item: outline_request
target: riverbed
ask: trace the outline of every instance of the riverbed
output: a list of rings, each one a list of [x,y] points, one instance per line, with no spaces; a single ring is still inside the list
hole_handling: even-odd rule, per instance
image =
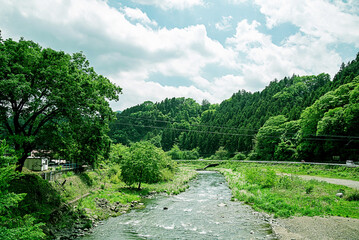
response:
[[[167,196],[157,195],[150,199],[146,200],[146,208],[135,210],[115,218],[110,218],[94,229],[92,233],[79,239],[88,240],[149,239],[250,239],[276,239],[268,222],[261,214],[254,211],[248,206],[242,203],[231,201],[231,192],[223,176],[219,172],[205,171],[200,171],[197,178],[191,182],[188,190],[178,195],[172,196]]]

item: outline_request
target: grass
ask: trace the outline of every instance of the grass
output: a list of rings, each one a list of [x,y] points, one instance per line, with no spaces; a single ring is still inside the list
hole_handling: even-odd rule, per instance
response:
[[[293,174],[300,175],[307,175],[325,177],[332,178],[345,179],[359,181],[359,168],[355,168],[342,166],[335,166],[317,165],[297,164],[293,165],[283,164],[277,164],[275,165],[270,165],[272,169],[277,172]]]
[[[188,182],[197,175],[194,169],[187,167],[180,167],[178,171],[174,175],[173,179],[165,182],[161,182],[153,184],[142,184],[142,189],[140,190],[135,189],[128,186],[120,180],[119,173],[120,169],[111,167],[112,168],[99,170],[80,175],[69,176],[71,177],[62,176],[66,178],[59,180],[60,183],[66,180],[66,184],[63,187],[63,194],[67,201],[73,200],[80,197],[90,191],[90,195],[77,201],[77,209],[89,215],[98,219],[105,219],[111,216],[115,216],[119,215],[124,211],[129,210],[132,202],[141,202],[144,196],[154,193],[158,193],[177,194],[184,191],[188,188]],[[101,208],[96,202],[96,199],[106,199],[110,204],[119,204],[122,206],[121,210],[115,212],[108,209]]]
[[[348,167],[344,166],[330,166],[322,165],[296,164],[290,164],[282,163],[284,164],[258,163],[245,163],[229,161],[206,161],[208,162],[200,161],[186,161],[177,161],[183,166],[192,167],[195,169],[199,169],[204,167],[211,163],[218,163],[225,168],[229,167],[244,166],[254,166],[258,167],[269,166],[277,173],[285,173],[299,175],[306,175],[324,177],[332,178],[345,179],[359,181],[359,168]]]
[[[279,176],[275,174],[278,169],[274,166],[252,164],[248,165],[231,164],[220,170],[225,176],[232,190],[233,197],[250,205],[255,209],[259,211],[264,211],[278,217],[303,216],[338,216],[354,218],[359,218],[359,212],[358,191],[347,187],[321,182],[314,180],[306,181],[294,176]],[[343,198],[335,196],[339,192],[345,193]]]

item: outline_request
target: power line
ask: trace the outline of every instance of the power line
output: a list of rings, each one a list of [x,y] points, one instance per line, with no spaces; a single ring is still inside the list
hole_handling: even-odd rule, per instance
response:
[[[216,126],[211,125],[195,124],[188,124],[191,126],[197,126],[201,127],[216,128],[232,130],[247,131],[257,132],[259,131],[255,129],[241,128],[230,127]],[[174,121],[168,120],[161,120],[145,118],[136,117],[124,116],[120,116],[120,118],[125,118],[137,120],[146,120],[155,122],[170,123],[177,123],[181,124],[181,122]]]
[[[148,125],[140,125],[129,123],[116,123],[120,125],[148,128],[159,129],[165,129],[184,132],[193,132],[197,133],[214,134],[232,136],[243,136],[254,137],[257,135],[255,134],[250,134],[230,133],[221,132],[207,131],[190,129],[186,129],[163,127]],[[322,141],[349,141],[347,140],[354,141],[359,141],[359,139],[359,137],[353,136],[328,135],[326,136],[339,137],[339,139],[337,138],[326,138],[325,139],[326,135],[317,135],[319,136],[306,137],[300,138],[305,140]],[[282,136],[265,135],[261,137],[270,138],[279,138]],[[352,140],[354,139],[358,139],[358,140]]]
[[[220,132],[215,132],[199,130],[190,130],[193,131],[202,132],[215,133],[223,135],[233,135],[250,136],[254,136],[256,135],[254,134],[258,132],[258,130],[245,128],[242,128],[226,127],[209,125],[195,124],[189,124],[189,126],[195,126],[211,128],[215,128],[232,130],[236,130],[240,132],[242,132],[251,131],[256,132],[253,134],[228,133],[228,134]],[[310,137],[306,137],[302,139],[313,140],[326,140],[320,138],[332,138],[336,140],[339,140],[335,138],[343,138],[346,140],[351,139],[349,140],[358,139],[359,141],[359,136],[337,135],[310,135]],[[137,120],[146,120],[155,122],[172,123],[180,123],[182,122],[171,121],[152,119],[126,116],[122,116],[120,117],[125,118]],[[285,132],[286,135],[294,135],[298,133],[292,132]],[[114,124],[127,125],[127,126],[130,124],[120,123],[112,123]],[[190,131],[187,129],[177,129],[175,130],[184,131]],[[160,127],[152,126],[151,127],[164,129],[167,127]],[[131,122],[130,126],[131,125],[139,127],[142,127],[142,125],[134,125]],[[151,126],[147,126],[145,127],[149,127]],[[174,129],[176,128],[172,128],[170,129]],[[272,137],[276,137],[278,136],[274,136]]]

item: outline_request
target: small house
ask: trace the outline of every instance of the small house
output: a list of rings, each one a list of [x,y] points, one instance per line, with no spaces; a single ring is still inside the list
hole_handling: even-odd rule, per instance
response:
[[[39,156],[36,155],[37,151],[32,151],[31,154],[26,160],[24,164],[24,166],[30,170],[35,171],[47,171],[48,169],[49,160],[46,158]]]

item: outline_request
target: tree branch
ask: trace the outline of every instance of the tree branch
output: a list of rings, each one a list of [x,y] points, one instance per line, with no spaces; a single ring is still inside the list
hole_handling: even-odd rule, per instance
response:
[[[52,105],[51,104],[47,104],[38,111],[33,114],[23,125],[22,127],[22,131],[25,131],[25,129],[31,122],[35,122],[36,118],[41,114],[48,108]],[[31,126],[30,128],[32,128]]]
[[[41,121],[38,125],[33,134],[31,135],[37,135],[39,131],[43,126],[44,124],[54,118],[60,111],[58,109],[54,111],[49,114],[44,118]],[[31,133],[30,131],[29,129],[29,133]],[[32,131],[32,128],[31,129]]]

